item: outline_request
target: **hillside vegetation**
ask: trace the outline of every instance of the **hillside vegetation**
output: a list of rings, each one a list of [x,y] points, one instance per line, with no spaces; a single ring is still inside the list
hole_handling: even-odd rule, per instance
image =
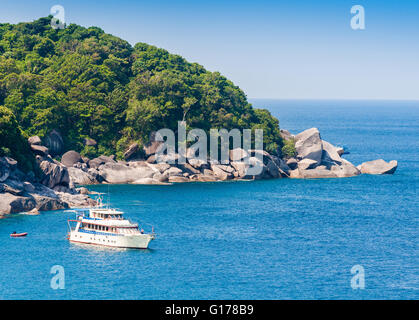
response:
[[[16,146],[16,151],[10,150],[9,135],[15,134],[17,141],[23,136],[39,135],[42,139],[53,129],[58,130],[63,137],[67,149],[73,149],[91,157],[101,154],[116,154],[120,157],[129,144],[135,141],[146,144],[150,132],[163,128],[177,129],[177,121],[185,120],[189,128],[222,128],[231,129],[264,128],[265,150],[280,155],[283,144],[280,134],[278,122],[267,110],[255,109],[249,104],[243,91],[217,72],[209,72],[200,65],[188,62],[182,57],[143,43],[138,43],[133,47],[126,41],[106,33],[97,27],[86,28],[72,24],[61,30],[54,30],[50,25],[51,16],[30,23],[0,24],[0,101],[2,122],[7,118],[21,126],[10,132],[2,123],[0,129],[0,147],[3,153],[19,153],[20,141]],[[99,144],[95,147],[84,145],[84,138],[94,139]]]

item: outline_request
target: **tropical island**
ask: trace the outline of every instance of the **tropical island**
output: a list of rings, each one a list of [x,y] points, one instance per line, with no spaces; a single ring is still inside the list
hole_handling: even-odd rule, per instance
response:
[[[62,29],[51,28],[51,16],[28,23],[0,24],[0,215],[23,212],[36,214],[40,211],[92,205],[88,189],[78,186],[101,183],[167,184],[185,182],[201,182],[282,178],[331,178],[356,176],[362,173],[377,174],[390,174],[396,171],[397,161],[386,162],[380,159],[355,166],[341,157],[345,151],[322,139],[319,130],[312,128],[295,135],[280,129],[278,120],[267,110],[253,108],[243,91],[219,73],[207,71],[202,65],[188,62],[182,57],[144,43],[132,46],[126,41],[111,35],[96,27],[87,28],[71,24]],[[263,129],[263,150],[237,148],[230,150],[230,163],[190,161],[184,164],[157,163],[155,154],[161,142],[155,140],[155,132],[163,127],[176,131],[179,121],[185,121],[188,129],[199,128],[207,132],[211,129]],[[261,174],[254,176],[247,174],[248,163],[244,159],[255,159],[258,154],[263,156]]]

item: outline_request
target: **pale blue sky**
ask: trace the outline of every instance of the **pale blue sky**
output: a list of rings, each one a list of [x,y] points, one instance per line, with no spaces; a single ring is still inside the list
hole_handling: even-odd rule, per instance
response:
[[[267,1],[221,0],[204,1],[176,0],[132,1],[125,0],[113,1],[82,1],[78,0],[64,1],[38,1],[1,0],[0,21],[14,23],[33,20],[48,15],[51,7],[57,3],[65,7],[66,23],[76,23],[85,26],[97,26],[134,44],[139,41],[152,44],[183,56],[192,62],[198,62],[211,71],[219,71],[243,89],[249,98],[318,99],[419,99],[419,1]],[[355,31],[350,28],[350,8],[356,4],[364,5],[366,14],[366,29]]]

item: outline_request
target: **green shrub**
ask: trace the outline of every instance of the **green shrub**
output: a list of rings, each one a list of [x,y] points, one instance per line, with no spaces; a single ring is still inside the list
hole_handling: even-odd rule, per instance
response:
[[[92,146],[85,146],[83,150],[80,153],[82,156],[87,157],[90,159],[96,158],[98,155],[98,151],[96,147]]]
[[[295,140],[294,139],[290,139],[288,140],[284,140],[284,145],[282,148],[282,155],[286,158],[290,158],[295,156],[296,154],[295,144]]]
[[[34,171],[34,158],[28,144],[27,139],[22,132],[12,111],[7,108],[3,106],[0,106],[0,156],[8,156],[18,161],[18,164],[21,169],[26,172],[30,171]]]

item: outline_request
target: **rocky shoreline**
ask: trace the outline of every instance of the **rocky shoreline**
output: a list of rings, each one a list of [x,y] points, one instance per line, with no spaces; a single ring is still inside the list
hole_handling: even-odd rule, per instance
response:
[[[370,174],[393,174],[397,167],[397,161],[394,160],[388,163],[381,159],[363,163],[357,167],[342,157],[345,151],[322,139],[317,128],[311,128],[294,136],[284,129],[280,131],[285,140],[293,139],[295,143],[296,154],[293,158],[282,159],[270,154],[265,151],[236,149],[230,151],[230,163],[224,164],[210,160],[205,162],[190,158],[186,164],[178,164],[156,163],[155,156],[157,145],[152,143],[146,149],[146,159],[123,161],[116,161],[114,157],[101,156],[91,160],[84,161],[81,156],[74,151],[70,151],[63,155],[63,162],[67,165],[71,181],[76,185],[85,185],[102,183],[121,184],[162,184],[184,182],[268,179],[277,178],[337,178],[358,176],[363,173]],[[248,176],[246,172],[250,163],[254,164],[261,161],[256,157],[256,153],[263,154],[262,173],[256,176]],[[127,158],[133,154],[129,151],[135,150],[137,146],[131,145],[126,154]],[[175,159],[179,156],[175,154],[170,157]]]
[[[0,216],[8,214],[26,212],[33,215],[40,211],[90,206],[96,203],[89,197],[87,188],[75,188],[78,186],[107,183],[112,184],[138,184],[161,185],[188,182],[209,182],[233,180],[245,180],[287,178],[336,178],[351,177],[363,174],[393,174],[397,168],[397,161],[393,160],[388,163],[381,159],[363,163],[357,167],[342,157],[345,151],[321,139],[319,129],[311,128],[294,136],[285,130],[280,130],[284,140],[294,140],[296,153],[294,157],[282,159],[265,151],[236,149],[230,151],[230,163],[222,164],[216,161],[204,161],[189,159],[187,163],[179,164],[156,163],[156,151],[159,145],[155,140],[144,148],[146,159],[135,159],[139,146],[134,144],[129,147],[125,154],[126,161],[115,160],[115,156],[102,156],[92,159],[85,158],[75,151],[69,151],[63,154],[60,162],[53,159],[49,154],[48,148],[42,145],[39,137],[31,137],[28,141],[37,161],[41,174],[37,177],[32,173],[26,174],[19,170],[16,161],[6,157],[0,158]],[[256,176],[246,174],[250,164],[262,166],[262,172]],[[179,155],[173,154],[168,158],[177,159]]]

